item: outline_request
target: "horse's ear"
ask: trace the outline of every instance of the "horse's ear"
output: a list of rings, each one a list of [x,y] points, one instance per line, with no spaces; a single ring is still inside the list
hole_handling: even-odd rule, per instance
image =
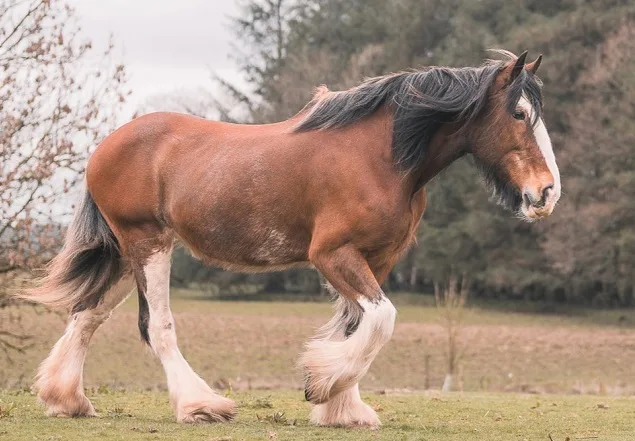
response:
[[[543,56],[541,53],[536,60],[526,65],[526,69],[534,75],[537,71],[541,63]]]
[[[509,83],[513,82],[515,79],[522,71],[525,67],[525,62],[527,55],[528,51],[524,51],[517,59],[515,64],[511,71],[510,76],[508,80]]]

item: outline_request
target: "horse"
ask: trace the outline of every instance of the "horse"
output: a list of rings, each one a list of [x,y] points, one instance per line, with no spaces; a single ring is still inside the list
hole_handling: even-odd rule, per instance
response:
[[[286,121],[261,125],[230,124],[174,113],[154,113],[134,119],[105,138],[90,157],[85,172],[86,191],[67,233],[63,248],[47,266],[45,275],[22,296],[70,313],[67,329],[40,367],[33,386],[49,415],[77,417],[96,415],[83,389],[83,365],[91,336],[136,287],[139,300],[138,324],[141,336],[164,367],[171,404],[178,422],[223,422],[233,419],[237,408],[232,400],[217,393],[192,369],[179,350],[169,299],[169,279],[172,249],[180,242],[205,263],[237,271],[269,271],[301,266],[317,268],[337,295],[334,315],[307,344],[299,362],[305,377],[305,398],[312,403],[310,422],[324,426],[380,426],[376,412],[361,399],[358,384],[392,334],[397,311],[380,287],[395,264],[413,242],[426,204],[426,183],[460,157],[472,155],[497,203],[528,222],[550,215],[561,194],[560,176],[543,117],[542,83],[536,75],[542,56],[526,64],[527,51],[518,56],[502,50],[502,56],[476,67],[427,67],[366,79],[351,89],[333,92],[322,86],[300,112]]]

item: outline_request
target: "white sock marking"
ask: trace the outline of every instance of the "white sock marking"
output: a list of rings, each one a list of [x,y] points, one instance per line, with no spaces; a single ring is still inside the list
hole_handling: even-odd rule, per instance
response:
[[[301,362],[310,376],[307,385],[309,395],[318,402],[323,402],[331,396],[350,388],[362,378],[366,373],[374,359],[384,345],[392,336],[396,314],[396,310],[390,301],[383,294],[380,299],[372,301],[365,298],[358,299],[358,303],[364,310],[361,320],[355,332],[345,339],[327,332],[324,328],[318,334],[318,338],[307,343],[305,352],[302,357]]]
[[[177,419],[181,421],[193,421],[197,420],[189,413],[198,409],[205,409],[217,415],[227,416],[233,414],[233,402],[218,395],[194,371],[183,357],[178,347],[174,322],[169,303],[170,250],[166,252],[157,252],[150,257],[143,269],[147,284],[146,296],[149,307],[149,333],[151,347],[159,358],[166,374],[171,402],[175,408]]]

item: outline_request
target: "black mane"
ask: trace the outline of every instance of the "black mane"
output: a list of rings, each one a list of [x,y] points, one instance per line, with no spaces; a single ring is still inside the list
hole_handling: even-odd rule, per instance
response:
[[[461,121],[464,125],[474,120],[484,108],[487,101],[489,88],[504,65],[504,61],[490,61],[483,66],[462,68],[432,67],[417,71],[396,73],[369,79],[346,91],[330,92],[324,96],[318,96],[306,106],[307,114],[293,130],[297,132],[343,127],[354,123],[374,113],[383,105],[390,105],[394,113],[392,150],[395,163],[405,171],[411,171],[423,162],[429,144],[434,134],[441,124],[452,121]],[[542,105],[540,81],[524,68],[508,88],[508,110],[512,113],[523,93],[536,111],[535,120],[541,117]],[[514,57],[506,54],[508,58]]]

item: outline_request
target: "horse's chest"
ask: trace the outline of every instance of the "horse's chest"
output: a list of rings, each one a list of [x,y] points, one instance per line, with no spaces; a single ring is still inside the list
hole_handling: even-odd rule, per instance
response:
[[[414,196],[410,204],[404,206],[399,210],[395,210],[390,213],[385,215],[382,223],[375,223],[374,231],[369,235],[370,241],[366,245],[366,255],[371,265],[375,267],[390,266],[394,265],[413,243],[416,239],[416,234],[425,206],[426,198],[425,191],[423,190]]]
[[[373,256],[389,255],[400,254],[408,248],[414,238],[414,234],[419,220],[413,218],[411,212],[406,212],[384,223],[375,226],[374,231],[369,231],[368,240],[364,245],[368,255]]]

